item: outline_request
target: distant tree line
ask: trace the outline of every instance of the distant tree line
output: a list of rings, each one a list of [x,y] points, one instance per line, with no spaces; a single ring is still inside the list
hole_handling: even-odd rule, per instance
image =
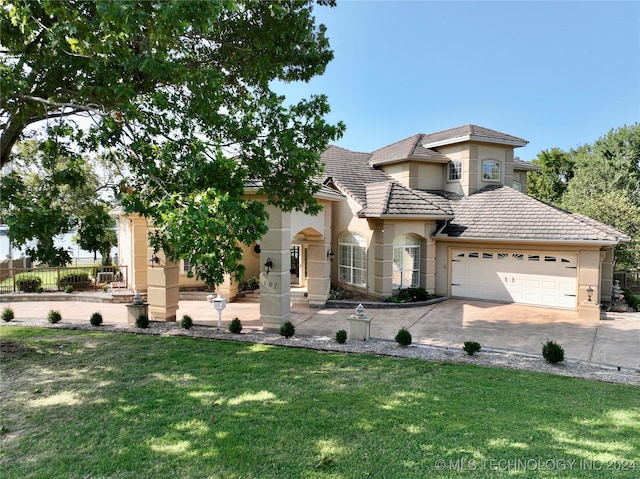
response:
[[[631,242],[619,244],[616,250],[616,269],[638,269],[640,265],[640,125],[636,124],[613,129],[592,144],[588,144],[566,151],[556,148],[541,151],[532,162],[541,167],[540,171],[528,173],[527,190],[529,195],[563,209],[590,217],[617,229],[631,236]]]

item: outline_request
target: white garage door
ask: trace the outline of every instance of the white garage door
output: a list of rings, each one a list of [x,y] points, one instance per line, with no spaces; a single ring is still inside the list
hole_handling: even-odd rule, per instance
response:
[[[452,296],[458,297],[493,300],[526,304],[576,309],[577,275],[577,255],[564,253],[507,251],[491,251],[479,249],[457,249],[452,251]]]

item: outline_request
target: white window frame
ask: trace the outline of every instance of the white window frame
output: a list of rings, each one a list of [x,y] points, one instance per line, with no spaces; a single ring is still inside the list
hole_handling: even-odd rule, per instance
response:
[[[462,179],[462,170],[463,166],[461,161],[451,161],[448,165],[447,181],[451,182],[458,181]]]
[[[400,289],[420,286],[420,239],[413,235],[400,235],[395,238],[393,242],[393,289]],[[410,268],[405,260],[411,259]],[[411,278],[410,282],[407,278]]]
[[[487,159],[482,161],[482,177],[483,181],[495,182],[499,182],[501,180],[502,166],[500,162],[496,160],[491,159]],[[497,169],[497,178],[492,177],[491,173],[494,173],[494,168]]]
[[[364,237],[356,233],[345,233],[338,238],[338,260],[339,278],[346,283],[357,286],[366,286],[367,243]]]

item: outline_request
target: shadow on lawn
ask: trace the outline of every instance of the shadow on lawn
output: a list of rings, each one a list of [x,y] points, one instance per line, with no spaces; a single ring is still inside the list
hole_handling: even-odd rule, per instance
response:
[[[580,470],[587,460],[620,465],[637,458],[640,447],[640,398],[637,387],[590,382],[541,374],[419,361],[339,354],[187,338],[93,334],[88,337],[57,332],[55,336],[39,331],[40,337],[9,339],[31,351],[2,354],[2,417],[6,420],[0,464],[6,477],[209,477],[422,477],[434,475],[438,477],[487,477],[489,469],[530,475],[529,468],[538,465],[537,477],[554,477],[571,467],[573,477],[612,477],[611,470]]]

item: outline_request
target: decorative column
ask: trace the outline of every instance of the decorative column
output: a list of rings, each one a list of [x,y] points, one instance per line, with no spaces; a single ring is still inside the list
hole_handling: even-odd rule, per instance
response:
[[[273,332],[278,332],[282,323],[290,320],[290,284],[291,280],[290,271],[291,264],[290,251],[291,239],[290,228],[291,220],[290,213],[286,213],[271,205],[267,205],[265,208],[269,215],[268,226],[269,230],[261,240],[260,263],[261,267],[260,278],[260,317],[264,331]]]
[[[384,297],[391,296],[393,292],[393,242],[395,235],[395,225],[382,222],[380,222],[375,225],[373,248],[374,246],[374,294],[379,297]]]
[[[176,321],[176,313],[178,309],[179,295],[179,267],[178,263],[167,262],[166,258],[162,252],[153,255],[153,250],[149,248],[149,255],[147,258],[157,257],[157,261],[150,261],[147,271],[148,282],[147,295],[147,300],[149,304],[149,318],[158,321],[172,322]]]
[[[599,272],[600,272],[600,250],[582,250],[579,254],[579,262],[580,266],[578,278],[578,314],[580,319],[595,320],[600,320],[600,305],[598,299],[600,296],[598,289],[600,282]]]
[[[308,281],[307,281],[309,305],[313,308],[323,308],[326,304],[330,290],[330,261],[327,255],[330,247],[322,241],[307,245],[307,265]]]
[[[232,281],[230,274],[224,274],[224,282],[221,284],[216,286],[216,291],[222,296],[227,298],[227,303],[232,303],[236,301],[238,292],[238,284]]]

